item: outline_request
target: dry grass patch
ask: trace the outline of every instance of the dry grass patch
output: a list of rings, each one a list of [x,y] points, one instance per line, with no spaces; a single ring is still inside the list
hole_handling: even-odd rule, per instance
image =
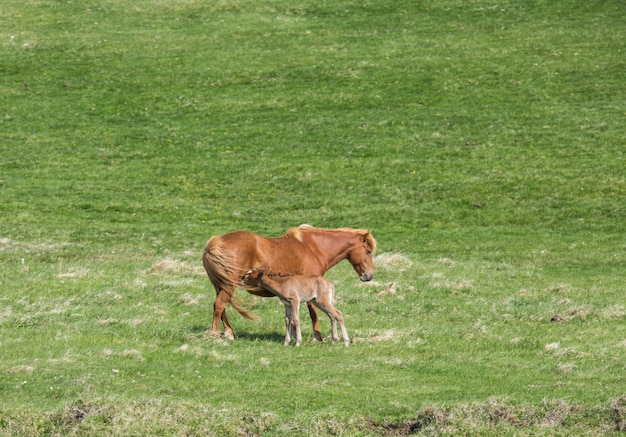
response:
[[[200,294],[194,295],[190,293],[186,293],[181,296],[180,295],[179,301],[182,305],[187,306],[192,306],[199,305],[199,304],[201,300],[206,298],[207,296],[203,294]]]
[[[135,278],[132,283],[132,286],[140,290],[145,289],[148,285],[149,284],[145,281],[141,279],[137,278]]]
[[[9,238],[0,238],[0,252],[5,251],[9,251],[19,254],[17,255],[26,254],[39,254],[43,252],[52,252],[61,249],[70,245],[70,243],[62,242],[53,242],[49,241],[33,242],[16,241]]]
[[[206,274],[200,261],[192,264],[188,262],[170,258],[166,258],[157,262],[150,268],[150,273],[159,275],[160,274],[166,274],[171,273],[186,276],[205,276]]]
[[[380,334],[369,338],[370,343],[371,342],[376,342],[374,343],[381,342],[392,341],[397,338],[397,332],[394,330],[387,330]]]
[[[46,413],[22,409],[3,414],[3,419],[0,423],[0,435],[39,435],[43,429],[49,435],[199,435],[208,436],[231,435],[368,435],[391,436],[426,435],[608,435],[626,430],[626,397],[620,397],[595,407],[584,407],[558,400],[545,401],[538,405],[516,405],[506,400],[490,399],[484,402],[449,406],[431,405],[422,407],[412,417],[395,421],[379,421],[357,416],[345,423],[329,415],[295,415],[285,422],[276,413],[260,410],[246,411],[235,408],[217,408],[206,403],[186,402],[173,403],[162,399],[143,399],[130,402],[90,400],[79,400],[58,410]]]
[[[385,270],[395,272],[402,272],[412,267],[413,263],[408,257],[399,253],[395,252],[390,252],[388,253],[382,253],[374,257],[374,264],[377,269]]]
[[[602,316],[608,318],[622,318],[626,317],[626,307],[623,305],[610,305],[601,312]]]
[[[590,308],[584,306],[580,306],[582,307],[570,308],[567,313],[572,318],[576,318],[584,320],[593,312]]]
[[[53,431],[50,435],[192,435],[213,436],[236,435],[261,435],[277,427],[279,423],[278,416],[272,413],[259,412],[253,415],[231,409],[218,409],[207,404],[192,403],[186,402],[174,403],[159,399],[144,399],[139,401],[110,403],[96,400],[79,400],[57,412],[48,413],[45,419],[38,418],[40,425],[45,425],[45,429]],[[35,427],[24,435],[38,435]]]
[[[353,343],[366,342],[374,343],[389,342],[396,342],[400,340],[405,334],[396,330],[390,329],[391,330],[369,332],[364,333],[356,331],[353,336],[352,341]]]
[[[397,292],[398,284],[395,282],[391,282],[393,283],[388,284],[386,288],[378,293],[378,294],[382,296],[391,295],[395,295]]]
[[[187,343],[185,343],[180,346],[173,351],[176,353],[180,353],[193,356],[196,358],[201,358],[204,354],[205,353],[203,349],[199,346],[191,346]]]
[[[88,277],[91,273],[90,270],[82,268],[77,268],[66,272],[57,274],[57,277],[62,279],[73,278],[80,279]]]
[[[441,288],[453,290],[458,291],[468,291],[472,288],[473,284],[473,280],[463,279],[455,279],[453,280],[445,278],[442,274],[438,273],[434,273],[431,277],[435,280],[429,285],[433,288]]]
[[[141,318],[137,317],[132,319],[130,319],[123,322],[134,328],[136,328],[146,323],[146,319],[145,318]]]
[[[97,320],[97,324],[101,326],[107,326],[112,325],[118,323],[118,320],[113,318],[106,318],[108,319],[103,319]]]
[[[7,373],[12,374],[30,374],[34,372],[36,368],[34,366],[28,365],[17,365],[12,367],[7,370]]]
[[[187,355],[195,358],[196,359],[204,359],[215,367],[220,367],[228,363],[231,363],[239,361],[239,357],[237,355],[224,353],[214,349],[208,350],[199,345],[190,345],[188,342],[174,349],[174,353]],[[227,346],[225,342],[222,346]],[[267,365],[269,365],[268,361]]]
[[[570,373],[575,369],[576,365],[572,363],[562,363],[557,366],[557,370],[561,373]]]
[[[550,343],[545,345],[544,348],[545,351],[554,351],[560,348],[560,343],[556,342],[552,343]]]
[[[75,363],[76,360],[70,356],[66,355],[60,358],[51,358],[46,360],[47,363],[51,365],[64,365],[72,363]]]
[[[626,395],[619,398],[611,400],[608,405],[611,417],[614,422],[616,431],[621,432],[626,431]]]
[[[626,306],[619,304],[614,304],[601,309],[596,309],[588,305],[583,305],[569,308],[564,313],[555,315],[550,318],[550,322],[566,322],[576,320],[587,320],[591,318],[610,319],[618,319],[626,317]],[[571,302],[567,299],[559,301],[559,304],[563,304],[565,305]]]
[[[396,281],[385,283],[373,280],[368,282],[361,282],[356,286],[363,287],[381,289],[377,293],[378,295],[383,296],[395,295],[404,292],[416,292],[416,287],[410,285],[406,286],[401,283]]]
[[[108,359],[109,358],[127,358],[136,360],[140,361],[144,361],[146,359],[142,355],[140,351],[135,349],[130,349],[119,351],[115,351],[108,349],[103,349],[103,356]]]
[[[561,400],[545,401],[539,406],[522,405],[516,406],[505,400],[490,399],[482,403],[463,404],[453,407],[427,406],[418,411],[414,419],[382,423],[368,422],[368,427],[377,433],[389,436],[420,435],[465,435],[472,429],[471,435],[496,435],[500,434],[523,435],[604,435],[612,431],[611,416],[616,431],[626,427],[625,402],[622,398],[611,401],[607,408],[586,409],[577,405],[571,405]],[[585,416],[590,414],[592,409],[594,416],[603,416],[604,420],[600,423],[594,423],[594,427],[585,427],[584,425],[572,426],[575,421],[584,422]]]
[[[0,323],[11,318],[13,314],[13,310],[12,307],[8,306],[0,310]]]
[[[440,264],[449,265],[447,266],[454,267],[456,264],[456,262],[448,258],[441,258],[437,260]]]

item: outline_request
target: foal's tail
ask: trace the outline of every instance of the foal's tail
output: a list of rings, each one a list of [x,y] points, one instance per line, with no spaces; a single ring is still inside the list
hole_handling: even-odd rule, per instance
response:
[[[229,303],[244,317],[251,320],[259,320],[259,318],[251,312],[241,306],[234,297],[234,290],[239,284],[235,267],[224,250],[223,244],[219,236],[212,236],[208,241],[205,247],[203,258],[203,265],[217,293],[222,290],[230,295]]]

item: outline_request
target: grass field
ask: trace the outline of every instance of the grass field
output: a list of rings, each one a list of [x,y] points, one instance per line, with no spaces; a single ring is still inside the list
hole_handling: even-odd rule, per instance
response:
[[[136,0],[4,0],[0,5],[0,435],[437,435],[616,435],[626,430],[626,179],[626,33],[623,1],[295,0]],[[262,318],[254,323],[228,309],[237,337],[233,342],[209,338],[214,292],[200,262],[207,238],[240,228],[275,237],[302,223],[329,228],[369,228],[378,241],[375,281],[362,284],[346,262],[326,275],[337,284],[337,307],[344,313],[352,346],[313,343],[306,310],[302,310],[304,345],[283,347],[283,306],[275,299],[260,299],[239,291],[239,300]],[[322,317],[322,332],[329,335],[329,322]]]

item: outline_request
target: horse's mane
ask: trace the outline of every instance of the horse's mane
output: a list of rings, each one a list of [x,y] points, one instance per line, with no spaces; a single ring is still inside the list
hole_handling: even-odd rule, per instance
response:
[[[316,229],[310,225],[304,224],[297,227],[295,227],[288,230],[285,235],[293,238],[302,243],[303,241],[302,231],[305,229]]]
[[[377,247],[377,243],[370,231],[362,229],[346,228],[330,229],[320,228],[316,228],[310,225],[306,224],[302,224],[302,225],[292,228],[287,231],[286,235],[295,239],[300,242],[303,242],[303,232],[312,231],[326,231],[331,232],[335,231],[342,232],[349,232],[354,233],[360,235],[367,235],[366,240],[368,244],[371,248],[372,252],[375,252]]]

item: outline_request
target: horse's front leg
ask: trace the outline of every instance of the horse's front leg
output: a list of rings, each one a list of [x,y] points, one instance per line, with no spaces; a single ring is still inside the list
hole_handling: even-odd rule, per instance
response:
[[[321,332],[319,324],[319,318],[317,309],[310,300],[307,304],[312,323],[313,328],[313,332],[315,341],[322,342],[324,341]]]

